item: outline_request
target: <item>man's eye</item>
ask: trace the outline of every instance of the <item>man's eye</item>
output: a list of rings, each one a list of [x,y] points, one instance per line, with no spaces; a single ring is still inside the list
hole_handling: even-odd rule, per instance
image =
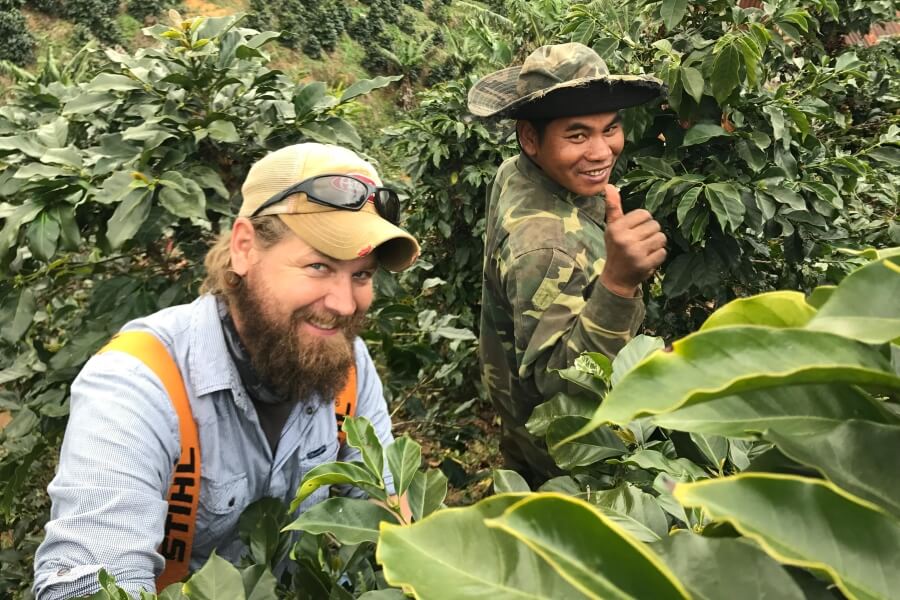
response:
[[[324,272],[328,270],[328,266],[323,263],[314,263],[307,265],[307,268],[317,271]]]
[[[620,127],[620,124],[616,123],[609,126],[605,131],[607,134],[616,132]]]
[[[367,271],[361,271],[354,273],[354,278],[360,281],[368,281],[373,277],[374,273],[373,271]]]

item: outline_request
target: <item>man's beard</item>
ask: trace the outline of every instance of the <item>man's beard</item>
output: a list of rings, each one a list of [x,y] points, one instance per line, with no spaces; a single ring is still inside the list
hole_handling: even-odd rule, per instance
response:
[[[309,398],[313,394],[319,394],[323,403],[330,403],[346,383],[349,369],[354,362],[353,341],[364,326],[366,318],[363,313],[346,316],[318,312],[308,306],[297,310],[287,319],[276,316],[277,312],[267,300],[266,290],[250,283],[250,279],[245,277],[242,285],[236,289],[230,299],[230,308],[235,312],[240,325],[239,335],[255,372],[272,391],[284,401]],[[301,324],[311,320],[317,323],[335,327],[341,331],[333,335],[322,337],[301,333]]]

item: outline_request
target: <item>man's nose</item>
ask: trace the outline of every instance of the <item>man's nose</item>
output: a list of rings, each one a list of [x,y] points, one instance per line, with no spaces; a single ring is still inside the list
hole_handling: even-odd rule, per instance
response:
[[[357,306],[353,291],[353,284],[350,277],[335,277],[325,297],[325,308],[337,315],[346,316],[352,315],[356,312]]]
[[[592,138],[589,142],[586,158],[593,161],[604,162],[610,158],[612,154],[611,148],[605,139],[601,136]]]

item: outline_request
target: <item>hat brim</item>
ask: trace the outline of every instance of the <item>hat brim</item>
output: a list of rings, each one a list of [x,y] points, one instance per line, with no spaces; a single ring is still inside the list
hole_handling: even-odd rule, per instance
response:
[[[600,77],[585,78],[561,83],[519,98],[515,85],[521,67],[511,67],[491,74],[480,80],[470,89],[468,106],[471,113],[481,117],[502,117],[520,119],[549,119],[615,111],[643,104],[666,95],[666,87],[661,81],[651,76],[621,75],[608,75]]]
[[[380,264],[389,271],[399,272],[411,266],[419,255],[419,246],[414,237],[376,214],[364,211],[330,210],[323,212],[278,215],[285,224],[300,238],[322,254],[340,260],[355,260],[374,252]]]

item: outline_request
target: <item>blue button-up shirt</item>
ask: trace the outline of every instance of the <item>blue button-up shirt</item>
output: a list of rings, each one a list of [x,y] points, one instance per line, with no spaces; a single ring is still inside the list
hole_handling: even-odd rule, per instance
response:
[[[165,565],[157,550],[162,540],[173,466],[181,454],[178,418],[159,379],[138,358],[111,350],[90,359],[72,385],[69,418],[56,475],[48,488],[53,505],[44,540],[36,554],[34,590],[38,600],[53,600],[90,594],[98,590],[97,572],[104,567],[128,592],[155,591],[155,580]],[[127,324],[122,330],[147,330],[158,336],[174,358],[183,377],[198,430],[202,457],[202,476],[191,569],[200,568],[212,551],[236,563],[245,549],[237,533],[238,517],[251,502],[269,496],[291,501],[303,476],[316,465],[335,460],[360,460],[359,451],[338,443],[333,405],[316,397],[300,399],[288,417],[274,456],[226,346],[216,298],[206,295],[187,305],[173,307]],[[357,338],[354,346],[357,366],[357,415],[369,418],[383,445],[391,443],[390,420],[378,375],[363,342]],[[298,513],[327,498],[329,489],[322,487],[300,506]],[[393,490],[390,472],[385,472],[386,485]]]

